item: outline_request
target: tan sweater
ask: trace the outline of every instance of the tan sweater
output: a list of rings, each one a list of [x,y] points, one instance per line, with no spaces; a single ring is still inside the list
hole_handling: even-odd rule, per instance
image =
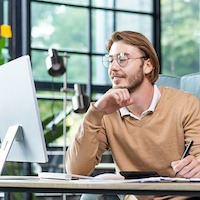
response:
[[[106,149],[110,149],[117,167],[120,170],[128,171],[145,170],[152,170],[157,172],[162,176],[173,176],[174,172],[171,166],[172,161],[180,159],[187,143],[192,139],[194,142],[189,154],[195,155],[200,161],[200,102],[194,95],[168,87],[159,87],[161,97],[154,112],[149,114],[139,121],[129,116],[125,116],[121,118],[119,111],[106,115],[105,113],[97,111],[92,104],[87,112],[74,141],[67,150],[67,172],[72,173],[86,175],[90,174],[94,169],[95,166],[100,162],[102,154]]]

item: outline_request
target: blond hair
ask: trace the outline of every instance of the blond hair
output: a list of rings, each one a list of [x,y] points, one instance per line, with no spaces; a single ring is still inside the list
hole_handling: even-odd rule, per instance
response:
[[[106,43],[106,48],[109,53],[111,47],[113,43],[123,39],[124,43],[135,46],[143,52],[144,52],[146,58],[149,58],[152,65],[153,65],[153,69],[147,76],[147,77],[152,84],[154,84],[158,78],[159,73],[160,69],[160,66],[156,51],[151,43],[145,36],[140,33],[131,31],[123,31],[119,32],[114,32],[111,37]]]

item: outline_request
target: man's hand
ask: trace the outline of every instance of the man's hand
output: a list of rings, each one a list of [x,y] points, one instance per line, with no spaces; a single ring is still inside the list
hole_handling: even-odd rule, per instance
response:
[[[186,178],[200,178],[200,163],[194,156],[190,155],[181,160],[175,161],[172,162],[171,165],[174,171],[177,172],[178,172],[178,174]]]
[[[108,114],[109,114],[121,108],[122,107],[131,105],[133,102],[134,101],[130,98],[130,94],[128,90],[124,88],[120,88],[116,89],[111,89],[106,92],[94,105],[95,106],[97,110],[102,111]]]

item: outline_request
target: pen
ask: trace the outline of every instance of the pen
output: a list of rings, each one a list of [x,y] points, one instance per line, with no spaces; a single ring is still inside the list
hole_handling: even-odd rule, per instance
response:
[[[193,143],[193,141],[191,140],[188,145],[183,154],[181,158],[181,160],[185,158],[189,153],[189,151]],[[178,173],[177,171],[174,176],[176,177]]]

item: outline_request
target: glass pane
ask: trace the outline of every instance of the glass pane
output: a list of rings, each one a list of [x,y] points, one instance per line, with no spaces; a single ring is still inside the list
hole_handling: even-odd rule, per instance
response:
[[[108,69],[103,66],[102,61],[102,56],[93,56],[93,60],[92,58],[93,63],[92,72],[93,72],[92,75],[92,84],[103,85],[111,85],[111,83],[108,73]]]
[[[77,5],[81,6],[79,5],[86,6],[90,3],[88,1],[90,0],[75,0],[77,1],[71,0],[48,0],[48,2],[59,3],[68,4]],[[45,0],[40,0],[45,2],[47,1]]]
[[[68,82],[71,83],[83,83],[81,84],[87,83],[87,82],[89,78],[88,70],[89,66],[89,57],[90,56],[86,55],[70,54],[70,57],[68,61],[67,70],[67,74]]]
[[[153,7],[152,0],[119,0],[115,1],[111,0],[100,0],[102,1],[96,0],[92,0],[92,6],[104,8],[116,9],[123,10],[135,11],[142,12],[151,12],[153,11]]]
[[[152,0],[117,0],[116,3],[116,7],[117,9],[130,10],[135,11],[148,12],[152,12],[153,10]]]
[[[92,0],[91,3],[92,1],[92,6],[104,8],[113,8],[114,4],[114,0]]]
[[[162,0],[161,2],[162,24],[161,22],[162,28],[162,36],[161,40],[162,46],[162,73],[172,75],[176,75],[181,76],[183,75],[200,71],[200,20],[199,16],[200,10],[200,0],[191,0],[193,1],[185,0],[186,1],[180,0],[174,1]]]
[[[65,49],[73,51],[88,51],[88,13],[86,8],[80,8],[68,6],[60,5],[46,4],[36,3],[32,3],[31,6],[32,11],[31,22],[32,26],[31,35],[32,36],[31,41],[31,47],[43,48],[47,48],[52,47],[58,49]]]
[[[38,104],[40,112],[40,115],[42,122],[50,118],[49,121],[54,119],[52,118],[57,115],[57,114],[63,110],[63,103],[62,98],[60,101],[56,100],[52,100],[38,99]],[[54,92],[41,92],[36,94],[39,96],[44,95],[44,96],[48,96],[50,98],[54,98],[55,95]],[[59,96],[61,96],[61,99],[63,94],[60,92]],[[57,93],[56,95],[58,95]],[[47,111],[48,109],[48,113]]]
[[[70,83],[86,83],[88,79],[88,71],[87,73],[88,67],[88,56],[75,54],[69,54],[70,58],[68,59],[67,66],[67,82]],[[45,61],[48,54],[47,52],[43,52],[34,50],[32,53],[31,60],[32,58],[33,73],[34,79],[37,81],[52,81],[52,77],[53,78],[55,82],[63,82],[63,76],[57,77],[53,77],[49,75],[47,70]],[[62,56],[62,54],[59,55]]]
[[[12,38],[6,38],[0,37],[0,42],[2,46],[1,48],[0,46],[0,65],[5,63],[9,61],[10,60],[10,56],[8,48],[9,42],[10,40],[11,42]],[[10,24],[9,23],[9,11],[8,13],[9,9],[9,2],[7,0],[3,0],[2,3],[0,0],[0,25],[4,24],[7,25],[12,25]],[[3,45],[4,43],[5,41],[5,46]],[[12,27],[11,28],[12,30]]]
[[[128,30],[139,32],[143,34],[152,42],[153,28],[153,18],[147,15],[132,14],[119,12],[117,14],[117,28],[115,28],[119,31]]]
[[[113,12],[109,11],[93,10],[92,15],[92,45],[92,51],[95,52],[101,53],[105,53],[106,49],[105,48],[105,42],[110,36],[113,31]]]
[[[51,81],[52,79],[50,75],[49,75],[47,70],[45,61],[47,56],[48,56],[48,53],[46,52],[44,52],[32,50],[31,53],[32,70],[33,72],[34,80],[39,81]],[[61,79],[60,80],[61,82]]]
[[[60,101],[56,100],[50,100],[40,99],[39,97],[38,102],[40,113],[41,118],[43,126],[43,130],[45,137],[47,145],[47,146],[52,145],[58,145],[62,146],[64,144],[63,131],[63,118],[60,114],[64,113],[63,112],[63,103],[64,103],[62,99]],[[83,117],[83,114],[77,114],[72,111],[69,115],[66,116],[66,124],[69,129],[67,131],[67,139],[66,141],[68,146],[71,143],[73,138],[74,138],[80,123]],[[56,95],[52,92],[41,92],[43,93],[38,93],[38,96],[46,95],[52,98]],[[71,101],[68,101],[66,106],[69,111],[72,106]]]
[[[9,8],[8,9],[9,5],[9,4],[8,0],[3,0],[1,4],[3,3],[3,16],[1,13],[0,16],[2,15],[3,19],[2,19],[4,24],[9,24],[8,10]]]

